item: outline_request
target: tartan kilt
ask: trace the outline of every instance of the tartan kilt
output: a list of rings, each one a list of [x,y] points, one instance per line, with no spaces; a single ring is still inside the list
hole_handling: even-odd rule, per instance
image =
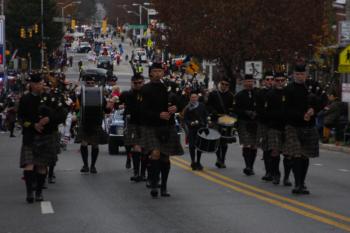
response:
[[[54,164],[57,160],[57,151],[55,142],[55,138],[53,134],[48,134],[50,135],[35,135],[33,140],[33,144],[31,145],[22,145],[20,159],[20,167],[23,168],[27,165],[29,164],[33,164],[38,166],[48,166]]]
[[[93,126],[88,128],[80,125],[78,129],[78,132],[76,137],[76,141],[78,142],[82,142],[82,141],[86,142],[90,145],[96,145],[100,144],[102,136],[104,132],[103,131],[102,126]]]
[[[284,136],[284,132],[279,130],[270,128],[267,132],[267,149],[268,151],[272,150],[276,150],[281,151],[283,150]]]
[[[287,125],[285,129],[285,141],[283,151],[283,153],[292,157],[305,157],[310,158],[319,157],[319,137],[317,129],[314,127],[296,127]]]
[[[139,145],[140,143],[139,144],[141,137],[141,126],[134,124],[128,124],[124,131],[124,144],[127,146]]]
[[[237,127],[239,139],[241,145],[255,147],[257,143],[257,123],[253,121],[247,121],[242,120],[238,121],[238,129]]]
[[[175,126],[163,126],[159,127],[141,126],[141,135],[139,145],[144,148],[145,151],[151,151],[155,149],[159,149],[161,153],[172,156],[176,156],[183,155],[184,153],[183,149],[180,143],[180,137],[177,133]],[[167,140],[162,141],[160,138],[160,132],[163,132],[163,137],[166,132],[168,135]]]
[[[257,147],[264,151],[268,150],[268,133],[269,129],[267,125],[260,123],[258,123],[257,130],[257,132],[256,136],[257,140],[256,145],[257,143]]]

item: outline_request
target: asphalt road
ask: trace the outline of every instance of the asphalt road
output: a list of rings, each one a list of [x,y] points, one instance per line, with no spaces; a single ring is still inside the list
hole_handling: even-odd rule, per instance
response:
[[[100,147],[101,154],[97,166],[99,173],[95,175],[83,175],[79,173],[82,163],[78,152],[79,146],[74,144],[68,145],[68,150],[60,155],[56,171],[57,182],[44,191],[45,203],[25,204],[25,189],[18,164],[21,139],[17,132],[17,138],[9,138],[7,134],[0,134],[0,191],[0,233],[65,233],[69,232],[80,233],[152,233],[191,233],[195,232],[214,233],[234,232],[241,233],[307,233],[350,232],[350,203],[349,199],[350,183],[350,155],[325,151],[321,151],[321,157],[313,160],[307,182],[311,192],[311,196],[293,196],[288,188],[263,182],[260,178],[263,174],[262,161],[258,160],[256,166],[256,175],[248,178],[242,174],[243,160],[240,154],[240,147],[234,144],[229,147],[227,169],[219,170],[214,167],[215,157],[207,153],[203,157],[204,172],[192,172],[188,165],[188,155],[173,158],[168,188],[173,197],[167,198],[151,199],[144,183],[133,183],[129,181],[132,171],[125,169],[125,156],[108,156],[106,145]]]

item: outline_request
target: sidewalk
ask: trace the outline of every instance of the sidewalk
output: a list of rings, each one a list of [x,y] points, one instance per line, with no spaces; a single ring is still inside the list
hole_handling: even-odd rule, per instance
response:
[[[337,145],[330,143],[328,144],[320,143],[320,149],[322,149],[326,150],[339,152],[348,153],[350,154],[350,146],[338,145]]]

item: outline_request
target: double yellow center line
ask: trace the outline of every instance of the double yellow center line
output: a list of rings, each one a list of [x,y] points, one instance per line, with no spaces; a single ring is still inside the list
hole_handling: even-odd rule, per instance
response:
[[[215,183],[235,191],[279,207],[290,211],[295,213],[315,220],[332,226],[346,231],[350,232],[350,217],[338,214],[331,211],[325,210],[315,206],[308,204],[289,198],[267,191],[245,183],[240,182],[231,178],[225,176],[217,172],[206,169],[200,172],[197,171],[193,172],[189,165],[191,164],[187,161],[178,157],[172,157],[171,161],[175,165],[198,176]]]

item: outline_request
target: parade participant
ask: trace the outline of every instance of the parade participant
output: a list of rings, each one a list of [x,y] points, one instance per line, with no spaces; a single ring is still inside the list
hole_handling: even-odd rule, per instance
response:
[[[96,174],[97,170],[95,166],[98,158],[99,150],[99,145],[101,138],[103,134],[102,123],[103,116],[96,115],[96,117],[100,119],[92,124],[85,125],[80,121],[78,136],[77,134],[78,141],[81,141],[81,145],[80,150],[83,162],[83,166],[80,171],[82,173],[89,173]],[[96,83],[94,77],[86,76],[84,81],[86,87],[95,87]],[[91,162],[90,167],[88,161],[88,145],[91,145]],[[106,101],[103,97],[103,102],[102,109],[106,112],[108,112]],[[82,113],[80,113],[80,117],[82,117]]]
[[[234,103],[234,94],[231,92],[229,90],[230,83],[228,79],[222,78],[218,85],[218,89],[213,91],[209,94],[208,99],[206,106],[208,111],[212,118],[211,120],[214,122],[217,122],[218,118],[224,114],[229,115],[233,115]],[[216,153],[217,157],[217,160],[215,164],[218,168],[226,168],[225,161],[228,148],[227,141],[225,140],[221,140],[218,149]]]
[[[44,90],[44,83],[42,80],[41,74],[30,74],[30,92],[21,97],[19,105],[18,116],[22,125],[22,135],[23,133],[20,163],[20,167],[24,169],[24,177],[26,185],[26,191],[27,193],[26,200],[29,204],[34,202],[33,189],[33,183],[36,183],[35,197],[35,201],[43,201],[42,189],[45,181],[47,171],[47,167],[54,158],[55,154],[55,150],[54,139],[52,135],[56,119],[51,108],[45,105],[45,102],[41,96]]]
[[[197,92],[192,92],[190,96],[190,103],[185,107],[184,112],[184,120],[186,125],[188,129],[189,147],[190,154],[191,158],[191,164],[192,170],[203,170],[203,167],[200,162],[202,152],[196,149],[195,145],[195,141],[197,136],[198,130],[203,127],[206,127],[207,123],[207,118],[208,114],[204,104],[199,102],[199,97]]]
[[[267,71],[263,80],[263,85],[261,89],[257,93],[257,99],[256,104],[258,125],[257,132],[257,145],[263,152],[263,158],[265,169],[265,175],[261,179],[267,181],[272,181],[272,176],[270,168],[271,166],[270,161],[271,161],[269,153],[267,146],[267,137],[268,129],[267,124],[268,118],[267,120],[266,114],[268,113],[266,107],[267,107],[266,103],[267,93],[272,89],[274,78],[272,71]]]
[[[279,168],[280,156],[282,152],[282,148],[284,139],[285,115],[285,102],[286,100],[284,88],[286,80],[284,73],[275,73],[274,77],[274,85],[273,89],[268,92],[266,98],[265,106],[268,131],[267,132],[267,140],[266,142],[269,162],[268,166],[269,168],[269,172],[272,178],[272,182],[276,185],[280,183],[280,176],[281,176]],[[284,166],[284,175],[283,184],[286,186],[290,186],[289,176],[291,169],[290,157],[285,157],[283,162]]]
[[[15,137],[14,132],[16,120],[16,114],[17,112],[14,100],[13,101],[10,97],[8,100],[8,101],[5,112],[6,112],[6,123],[7,127],[10,132],[10,137]]]
[[[236,112],[238,116],[238,132],[240,143],[243,147],[242,149],[242,153],[245,163],[245,167],[243,171],[246,175],[250,176],[255,174],[253,169],[257,153],[256,144],[257,123],[256,119],[257,115],[256,110],[256,90],[254,90],[254,85],[255,81],[252,75],[245,75],[243,82],[244,89],[236,94]]]
[[[151,195],[154,198],[158,196],[158,186],[159,174],[161,174],[161,187],[160,192],[161,196],[167,197],[171,195],[167,192],[167,182],[170,169],[170,156],[175,155],[182,155],[183,152],[175,126],[174,116],[177,111],[176,103],[169,97],[166,86],[161,82],[165,74],[161,63],[153,63],[150,69],[150,82],[145,85],[142,90],[143,96],[143,100],[141,109],[144,115],[142,125],[140,145],[144,148],[146,153],[149,153],[150,163]]]
[[[285,139],[284,154],[293,157],[293,172],[295,180],[295,187],[292,191],[293,194],[309,194],[309,191],[305,185],[305,181],[309,165],[309,158],[318,157],[319,155],[319,138],[317,130],[315,126],[315,117],[319,109],[320,104],[313,94],[308,92],[308,89],[305,83],[307,76],[306,69],[304,64],[296,64],[293,75],[294,81],[286,87],[286,116]]]
[[[126,123],[126,127],[124,137],[124,142],[125,146],[132,147],[131,156],[133,162],[134,176],[130,178],[133,181],[137,182],[146,180],[145,174],[146,168],[146,159],[142,152],[142,147],[138,144],[141,136],[141,122],[142,114],[140,111],[142,101],[142,97],[141,90],[144,84],[144,78],[141,74],[137,74],[131,77],[131,90],[122,93],[120,100],[123,105],[124,109],[124,118]]]

